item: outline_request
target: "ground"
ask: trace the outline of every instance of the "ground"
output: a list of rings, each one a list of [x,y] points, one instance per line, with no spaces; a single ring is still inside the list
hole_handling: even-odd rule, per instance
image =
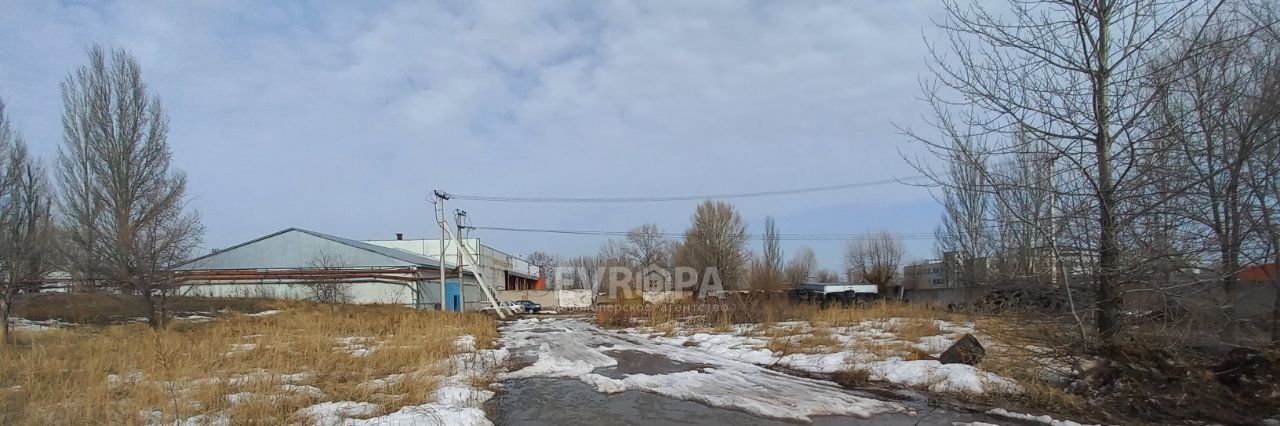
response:
[[[1077,424],[1062,418],[1110,423],[1136,423],[1222,417],[1202,409],[1099,418],[1088,414],[1090,407],[1164,405],[1178,395],[1204,396],[1188,389],[1199,386],[1225,396],[1199,379],[1168,382],[1167,377],[1200,376],[1250,384],[1263,398],[1270,388],[1268,359],[1242,349],[1234,364],[1207,372],[1163,361],[1160,376],[1139,358],[1111,364],[1111,371],[1146,371],[1163,385],[1141,388],[1141,380],[1111,380],[1109,387],[1133,390],[1127,393],[1064,392],[1090,366],[1090,359],[1063,359],[1031,340],[1000,337],[1008,330],[1040,330],[1006,318],[953,313],[900,304],[824,309],[802,305],[763,303],[746,309],[675,314],[664,309],[646,309],[637,314],[535,315],[504,322],[478,313],[439,313],[394,306],[330,306],[301,302],[180,298],[167,329],[151,331],[128,296],[43,296],[18,310],[27,317],[12,319],[17,341],[0,349],[0,424],[541,424]],[[942,363],[934,359],[952,343],[969,334],[985,346],[987,357],[974,365]],[[1236,399],[1220,398],[1197,406],[1229,410]],[[1234,418],[1262,418],[1265,412],[1250,406]],[[1146,399],[1118,399],[1117,394]]]
[[[497,331],[493,320],[485,315],[429,312],[394,306],[327,306],[308,303],[259,301],[243,305],[271,309],[190,311],[177,315],[167,329],[156,332],[137,322],[101,326],[78,324],[55,318],[41,320],[15,319],[16,343],[0,347],[0,424],[377,424],[487,424],[482,404],[494,394],[488,386],[505,359],[505,352],[492,346]]]
[[[504,424],[556,424],[561,423],[620,424],[677,423],[712,424],[741,424],[802,423],[839,424],[864,423],[943,424],[982,422],[1006,424],[1012,421],[1056,422],[1049,417],[1010,418],[1024,415],[1005,410],[986,413],[930,405],[925,395],[911,391],[875,392],[848,389],[832,382],[788,374],[772,367],[784,359],[809,369],[845,368],[842,354],[773,357],[766,348],[753,348],[746,324],[722,333],[673,333],[669,338],[645,328],[610,330],[594,325],[589,318],[536,318],[507,322],[501,329],[500,341],[515,363],[511,371],[500,376],[503,388],[515,390],[500,393],[496,401],[497,421]],[[1017,391],[1009,380],[966,366],[943,366],[934,361],[907,361],[884,367],[885,380],[928,381],[949,391]],[[702,408],[680,405],[684,400],[700,403]],[[530,397],[539,398],[536,404],[521,400]],[[507,398],[509,392],[518,392],[518,398]],[[638,392],[656,395],[642,398]],[[820,361],[839,357],[839,362]],[[529,391],[532,382],[539,389]],[[598,394],[584,393],[584,387]],[[799,328],[799,324],[780,325]],[[652,406],[648,411],[637,406]]]

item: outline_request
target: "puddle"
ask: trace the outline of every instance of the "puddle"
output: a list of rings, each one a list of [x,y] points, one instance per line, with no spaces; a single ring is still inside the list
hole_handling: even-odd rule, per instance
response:
[[[692,425],[794,425],[799,423],[756,417],[741,411],[714,407],[695,402],[676,399],[642,391],[627,391],[609,395],[601,394],[589,385],[575,379],[553,378],[528,378],[505,381],[502,390],[486,404],[486,411],[492,413],[490,420],[499,425],[544,425],[587,424],[600,426],[619,425],[681,424]],[[1008,419],[972,413],[955,412],[941,407],[931,408],[922,403],[914,408],[919,415],[882,415],[866,419],[838,416],[814,416],[812,424],[824,426],[847,425],[950,425],[954,422],[984,422],[998,424],[1024,424]]]
[[[681,400],[641,391],[627,391],[610,395],[601,394],[585,383],[574,379],[530,378],[504,382],[502,391],[488,403],[493,405],[486,411],[499,413],[492,420],[499,425],[546,425],[587,424],[596,426],[617,425],[683,424],[692,425],[784,425],[793,424],[755,417],[740,411],[716,408],[694,402]]]
[[[660,375],[688,371],[701,371],[712,366],[702,364],[677,362],[663,355],[633,350],[610,350],[603,353],[617,360],[617,366],[596,369],[594,372],[610,378],[619,379],[632,374]]]

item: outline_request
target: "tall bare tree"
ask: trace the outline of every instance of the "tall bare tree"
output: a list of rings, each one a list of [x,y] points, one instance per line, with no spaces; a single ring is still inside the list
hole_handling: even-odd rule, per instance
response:
[[[863,280],[878,285],[881,295],[887,295],[893,281],[897,275],[901,265],[904,249],[901,241],[885,230],[881,230],[852,238],[847,243],[845,255],[846,264],[849,269],[859,274]]]
[[[628,231],[625,243],[622,247],[622,252],[636,265],[642,269],[652,267],[666,268],[670,263],[667,239],[660,229],[656,224],[649,223],[637,226]]]
[[[987,162],[985,156],[990,155],[969,145],[961,138],[956,145],[957,151],[950,153],[953,157],[948,165],[947,184],[942,187],[941,203],[943,207],[943,219],[937,230],[937,244],[939,252],[953,252],[963,259],[973,259],[991,256],[994,250],[994,238],[990,222],[993,215],[994,204],[984,172]]]
[[[53,269],[52,249],[53,233],[51,214],[51,195],[45,170],[40,162],[29,156],[26,144],[19,132],[13,130],[6,114],[4,101],[0,99],[0,293],[0,320],[3,324],[3,338],[6,343],[11,341],[9,320],[18,295],[38,289],[46,274]]]
[[[1093,199],[1089,214],[1096,225],[1096,244],[1092,244],[1099,268],[1094,286],[1097,309],[1096,327],[1103,344],[1111,344],[1123,328],[1125,266],[1121,235],[1130,218],[1141,212],[1126,208],[1125,194],[1138,179],[1132,172],[1141,147],[1155,137],[1141,122],[1152,113],[1155,98],[1148,84],[1154,74],[1152,57],[1180,36],[1184,28],[1197,24],[1213,13],[1218,2],[1153,0],[1099,0],[1095,1],[1009,0],[1006,10],[992,11],[985,4],[945,1],[946,17],[938,23],[949,39],[931,47],[933,80],[924,91],[939,118],[935,123],[942,130],[989,137],[994,155],[1032,150],[1028,143],[1042,144],[1071,170],[1071,185]],[[909,135],[945,159],[958,148],[949,142],[906,130]]]
[[[1229,339],[1234,332],[1234,322],[1232,294],[1239,279],[1245,242],[1250,237],[1252,221],[1247,217],[1256,209],[1252,175],[1263,171],[1254,169],[1252,159],[1259,155],[1268,144],[1274,143],[1276,122],[1280,119],[1280,91],[1276,91],[1275,68],[1280,62],[1273,39],[1265,32],[1243,24],[1252,10],[1233,8],[1220,14],[1202,28],[1204,36],[1190,40],[1184,49],[1198,52],[1185,58],[1171,58],[1173,64],[1158,78],[1160,115],[1157,124],[1167,131],[1170,144],[1181,149],[1182,156],[1178,170],[1186,173],[1184,180],[1189,183],[1182,192],[1191,200],[1182,207],[1186,217],[1204,229],[1212,243],[1220,284],[1228,299],[1222,306],[1227,319],[1225,333]]]
[[[73,251],[73,258],[81,257],[76,272],[141,295],[147,307],[149,324],[157,329],[164,324],[163,304],[173,287],[169,269],[185,260],[200,241],[203,229],[196,213],[185,211],[186,175],[170,167],[171,154],[168,143],[168,118],[158,98],[147,91],[137,60],[124,50],[107,51],[99,46],[88,50],[89,62],[71,74],[62,85],[64,108],[63,117],[64,143],[59,152],[58,175],[61,192],[62,222]]]
[[[794,254],[792,260],[788,262],[784,271],[785,279],[792,284],[796,284],[806,282],[815,277],[818,269],[816,254],[813,249],[807,246],[801,246]]]
[[[716,268],[725,288],[741,288],[745,281],[747,269],[745,251],[746,227],[741,217],[731,205],[724,202],[707,200],[698,206],[692,218],[690,227],[685,231],[684,243],[680,248],[682,252],[676,256],[690,261],[690,266],[705,274],[708,268]]]
[[[765,220],[763,238],[763,264],[775,274],[779,274],[783,269],[783,252],[781,248],[780,234],[777,228],[775,219],[771,216],[766,216]]]

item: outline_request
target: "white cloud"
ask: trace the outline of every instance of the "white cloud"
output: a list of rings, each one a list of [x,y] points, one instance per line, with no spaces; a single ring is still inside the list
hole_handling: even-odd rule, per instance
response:
[[[940,5],[921,0],[894,2],[392,2],[377,5],[330,3],[112,3],[99,7],[33,1],[7,6],[0,28],[0,92],[38,152],[50,157],[60,140],[58,81],[82,61],[84,48],[94,42],[132,49],[144,66],[144,75],[169,107],[177,164],[189,173],[196,206],[204,212],[210,246],[224,246],[286,226],[303,226],[359,238],[429,231],[430,206],[423,198],[434,188],[472,194],[577,196],[723,193],[863,181],[913,174],[898,154],[900,140],[889,121],[913,123],[923,112],[915,82],[926,58],[920,34]],[[804,218],[842,206],[848,214],[821,214],[819,226],[831,232],[855,232],[882,226],[901,233],[932,229],[933,222],[869,222],[866,209],[927,208],[922,191],[882,188],[738,202],[749,219],[778,214],[786,233],[787,217]],[[617,229],[652,220],[675,232],[683,227],[692,203],[636,206],[511,206],[464,203],[477,224],[556,228]],[[541,239],[533,235],[486,235],[519,253],[550,243],[552,250],[581,251],[599,244],[589,240]],[[839,253],[822,253],[829,264]]]

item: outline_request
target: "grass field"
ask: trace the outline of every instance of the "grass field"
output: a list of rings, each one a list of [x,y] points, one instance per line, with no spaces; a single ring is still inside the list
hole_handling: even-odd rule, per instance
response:
[[[130,424],[228,421],[233,424],[309,423],[313,421],[301,410],[322,402],[343,401],[374,404],[355,417],[373,417],[405,406],[430,403],[448,358],[460,349],[454,344],[464,335],[474,336],[477,347],[486,348],[497,335],[495,322],[485,315],[429,312],[391,306],[326,306],[300,302],[252,302],[249,306],[273,309],[251,315],[230,310],[210,313],[211,320],[175,320],[167,330],[153,331],[144,324],[84,325],[41,331],[18,332],[18,343],[0,348],[0,424]],[[483,386],[488,379],[479,374],[474,380]],[[91,312],[82,317],[102,317]]]

